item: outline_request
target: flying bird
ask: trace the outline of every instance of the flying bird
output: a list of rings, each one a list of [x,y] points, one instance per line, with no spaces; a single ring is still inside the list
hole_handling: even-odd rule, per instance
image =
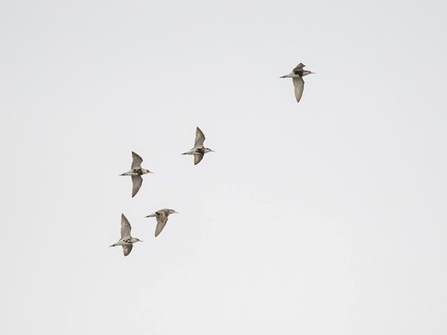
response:
[[[291,73],[280,77],[281,78],[292,78],[296,100],[299,102],[302,96],[304,88],[304,81],[302,77],[303,77],[310,74],[314,74],[314,72],[306,70],[304,70],[305,65],[301,63],[299,63],[292,71]]]
[[[132,180],[133,187],[132,188],[132,198],[136,195],[140,188],[144,179],[140,176],[144,175],[142,174],[153,173],[147,169],[142,168],[140,164],[144,161],[143,160],[139,155],[134,152],[132,152],[132,163],[131,168],[132,169],[127,172],[121,174],[120,176],[131,176]]]
[[[206,139],[203,133],[198,126],[196,129],[196,133],[194,147],[189,151],[181,154],[184,155],[194,155],[194,165],[197,165],[203,158],[206,153],[210,152],[214,152],[212,149],[204,147],[203,142],[204,144],[205,138]]]
[[[168,220],[169,215],[172,214],[177,213],[178,215],[178,212],[174,211],[176,210],[164,208],[166,209],[161,209],[152,214],[145,216],[148,217],[156,217],[157,223],[156,229],[155,232],[155,237],[157,237],[161,232],[164,228]]]
[[[124,256],[128,256],[133,248],[133,244],[137,242],[143,242],[143,241],[137,238],[131,236],[131,225],[123,213],[121,216],[121,239],[116,243],[111,245],[110,247],[121,246],[122,246]]]

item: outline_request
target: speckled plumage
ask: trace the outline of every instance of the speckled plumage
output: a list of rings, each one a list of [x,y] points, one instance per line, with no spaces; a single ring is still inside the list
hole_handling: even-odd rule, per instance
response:
[[[214,152],[212,149],[204,147],[204,142],[206,138],[205,137],[203,133],[198,126],[196,129],[196,133],[194,147],[190,150],[187,152],[181,154],[184,155],[194,155],[194,165],[197,165],[203,158],[206,153],[210,152]]]
[[[128,256],[133,248],[133,244],[137,242],[142,242],[140,239],[132,237],[131,234],[131,225],[123,213],[121,216],[121,239],[116,243],[111,245],[110,247],[121,246],[122,246],[124,256]]]
[[[179,213],[175,211],[176,210],[165,208],[157,211],[156,212],[146,216],[147,217],[156,217],[157,223],[156,229],[155,232],[155,237],[157,237],[161,232],[164,228],[168,220],[169,214]]]
[[[292,78],[293,83],[294,87],[294,91],[297,102],[299,102],[301,99],[303,93],[304,87],[304,81],[302,77],[303,77],[310,74],[314,74],[314,72],[306,70],[304,70],[305,65],[303,63],[299,63],[292,71],[292,72],[279,78]]]

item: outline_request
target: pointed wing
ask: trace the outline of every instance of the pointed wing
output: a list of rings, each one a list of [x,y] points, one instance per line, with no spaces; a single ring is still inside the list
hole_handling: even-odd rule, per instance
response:
[[[122,245],[123,249],[123,252],[124,256],[128,256],[130,253],[133,247],[133,245],[131,244],[125,244],[127,245]]]
[[[292,72],[295,73],[303,71],[303,68],[306,66],[302,63],[299,63],[293,70]]]
[[[131,176],[132,180],[132,197],[134,197],[137,193],[142,185],[143,179],[140,175],[135,175],[137,176],[132,175],[134,176]]]
[[[129,222],[126,217],[122,213],[121,220],[121,239],[128,238],[132,237],[131,236],[131,226]]]
[[[202,154],[198,153],[200,154],[194,154],[194,165],[196,165],[203,159],[204,155],[202,152]]]
[[[206,139],[203,133],[200,129],[201,128],[197,127],[196,130],[195,144],[194,145],[195,148],[199,147],[203,147],[204,140]]]
[[[143,160],[139,155],[134,152],[132,152],[132,162],[131,169],[136,169],[141,168],[141,164]]]
[[[295,95],[297,102],[299,102],[302,96],[304,87],[304,80],[300,77],[294,77],[293,79],[293,83],[294,87]]]
[[[155,237],[157,237],[161,232],[164,228],[168,220],[168,218],[164,212],[160,211],[158,212],[157,213],[157,224],[155,232]]]

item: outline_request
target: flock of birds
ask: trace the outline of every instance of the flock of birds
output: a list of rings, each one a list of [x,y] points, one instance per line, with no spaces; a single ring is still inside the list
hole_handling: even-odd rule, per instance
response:
[[[130,170],[121,174],[120,176],[131,176],[132,182],[132,198],[137,194],[142,185],[143,181],[142,175],[152,173],[150,170],[146,169],[141,166],[143,159],[136,153],[132,151],[132,162]],[[124,256],[129,255],[133,247],[133,243],[142,242],[142,240],[131,236],[131,225],[123,213],[121,216],[121,239],[109,247],[122,246]],[[304,69],[305,65],[300,63],[288,74],[279,78],[292,78],[294,89],[295,97],[298,103],[302,96],[304,88],[304,83],[303,76],[315,73]],[[213,152],[213,150],[204,146],[205,136],[198,126],[196,132],[194,147],[181,155],[194,155],[194,165],[199,164],[206,153]],[[172,209],[166,208],[159,210],[145,217],[155,217],[157,222],[155,233],[155,238],[160,234],[166,225],[170,214],[179,213]]]

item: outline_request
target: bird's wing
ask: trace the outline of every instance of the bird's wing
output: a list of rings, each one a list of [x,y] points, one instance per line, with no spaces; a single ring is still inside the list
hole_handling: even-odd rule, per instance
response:
[[[121,239],[128,238],[132,237],[131,236],[131,226],[124,214],[122,214],[121,219]]]
[[[132,180],[132,197],[134,197],[137,193],[142,185],[143,179],[140,175],[133,175],[131,176]]]
[[[196,134],[194,148],[203,147],[204,140],[206,139],[203,133],[200,129],[198,126],[196,129]]]
[[[132,162],[131,169],[136,169],[141,168],[141,164],[143,160],[139,155],[134,152],[132,152]]]
[[[133,247],[133,245],[131,244],[125,244],[127,245],[122,245],[123,249],[123,252],[124,256],[128,256],[130,253]]]
[[[203,153],[200,154],[199,152],[198,154],[194,154],[194,165],[196,165],[203,159],[204,155]]]
[[[292,72],[294,72],[294,73],[302,71],[305,66],[303,63],[299,63],[293,70]]]
[[[157,213],[157,224],[155,232],[155,237],[157,237],[161,232],[164,228],[168,220],[168,218],[164,212],[160,211],[158,212]]]
[[[299,102],[302,96],[304,87],[304,80],[300,77],[294,77],[293,79],[293,83],[294,87],[295,95],[297,102]]]

